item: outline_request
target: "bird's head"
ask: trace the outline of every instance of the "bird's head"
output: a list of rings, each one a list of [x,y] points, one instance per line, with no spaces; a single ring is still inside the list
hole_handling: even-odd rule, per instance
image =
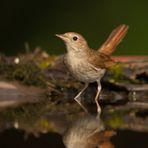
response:
[[[84,51],[82,50],[88,49],[88,46],[86,41],[83,36],[77,33],[73,32],[67,32],[69,33],[60,34],[56,34],[56,36],[62,39],[65,43],[67,47],[67,49],[68,51],[73,50],[75,52]]]

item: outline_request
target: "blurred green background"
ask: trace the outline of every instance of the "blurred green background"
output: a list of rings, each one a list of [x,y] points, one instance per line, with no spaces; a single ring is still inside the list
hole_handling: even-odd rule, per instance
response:
[[[70,31],[74,31],[82,34],[87,40],[90,47],[94,48],[98,48],[105,40],[109,34],[114,28],[120,24],[124,23],[129,25],[130,27],[129,31],[126,37],[123,41],[119,46],[115,53],[117,55],[148,55],[148,0],[90,0],[48,0],[44,1],[34,0],[7,0],[1,1],[0,8],[0,52],[3,52],[7,54],[14,54],[19,53],[25,51],[25,47],[24,44],[25,42],[29,43],[30,49],[34,49],[35,47],[39,46],[47,51],[52,54],[62,53],[66,52],[63,42],[54,36],[57,33],[62,33]]]

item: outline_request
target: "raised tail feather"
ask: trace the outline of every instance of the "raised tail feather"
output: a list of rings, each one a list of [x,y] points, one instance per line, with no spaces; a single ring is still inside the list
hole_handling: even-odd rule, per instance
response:
[[[98,51],[106,55],[111,55],[115,49],[118,44],[119,44],[126,34],[128,30],[129,27],[127,25],[123,24],[119,26],[112,31],[108,38],[98,50],[100,50]]]

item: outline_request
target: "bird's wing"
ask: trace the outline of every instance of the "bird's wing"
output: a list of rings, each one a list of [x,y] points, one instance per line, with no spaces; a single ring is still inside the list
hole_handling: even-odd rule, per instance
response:
[[[127,25],[123,24],[119,26],[112,31],[108,38],[98,50],[98,51],[107,55],[111,55],[115,49],[118,44],[119,44],[126,34],[128,30],[129,27]]]
[[[88,59],[88,61],[92,66],[93,67],[95,68],[93,69],[97,69],[95,70],[102,68],[103,69],[107,69],[113,66],[115,63],[109,56],[104,54],[97,51],[96,52],[91,54],[93,55],[89,57],[92,57]]]

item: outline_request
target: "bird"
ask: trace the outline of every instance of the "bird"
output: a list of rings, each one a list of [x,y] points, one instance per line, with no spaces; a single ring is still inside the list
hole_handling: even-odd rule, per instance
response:
[[[97,108],[97,112],[101,114],[101,108],[98,101],[100,92],[101,90],[101,79],[104,75],[106,71],[106,70],[115,65],[116,62],[111,58],[111,54],[113,53],[117,46],[119,44],[126,34],[128,30],[129,26],[125,24],[121,24],[112,31],[107,39],[97,50],[90,48],[87,42],[84,37],[80,34],[75,32],[69,32],[62,34],[56,34],[57,37],[63,40],[66,46],[67,50],[67,52],[64,57],[64,62],[70,73],[79,81],[84,83],[84,86],[82,90],[78,93],[74,99],[87,113],[87,110],[81,102],[81,96],[90,83],[97,82],[97,92],[95,97],[95,101]]]

